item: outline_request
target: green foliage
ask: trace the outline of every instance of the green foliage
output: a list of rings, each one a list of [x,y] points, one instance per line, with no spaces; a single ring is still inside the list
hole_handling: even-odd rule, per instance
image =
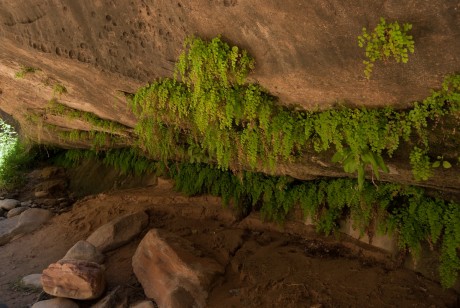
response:
[[[17,139],[13,146],[7,153],[3,158],[3,162],[0,166],[0,189],[5,189],[10,190],[19,186],[23,184],[25,179],[24,176],[25,171],[29,170],[33,165],[37,158],[39,153],[36,148],[34,148]]]
[[[259,210],[265,219],[282,223],[293,209],[298,205],[306,217],[311,217],[319,232],[330,234],[338,229],[340,220],[348,216],[353,220],[354,228],[371,236],[375,233],[394,233],[398,235],[400,248],[409,250],[416,258],[420,253],[422,241],[427,241],[432,246],[440,244],[441,250],[441,260],[440,273],[443,285],[448,288],[453,285],[460,269],[460,260],[456,252],[460,245],[460,204],[445,201],[427,196],[421,188],[381,182],[378,187],[368,182],[363,182],[361,190],[356,189],[357,183],[351,179],[338,179],[307,181],[298,181],[288,177],[274,177],[259,173],[245,171],[237,175],[208,164],[167,163],[163,164],[145,158],[145,154],[132,149],[113,149],[105,152],[70,150],[62,158],[71,166],[86,158],[98,159],[108,166],[112,166],[124,173],[142,174],[153,173],[174,179],[176,189],[188,195],[209,194],[222,197],[224,204],[232,204],[243,211]]]
[[[433,168],[437,168],[441,166],[445,169],[448,169],[452,167],[452,164],[448,161],[446,159],[445,161],[443,156],[437,156],[437,160],[433,162],[432,166]]]
[[[3,163],[4,158],[14,146],[17,141],[17,134],[14,130],[12,126],[11,126],[6,123],[0,118],[0,167]]]
[[[132,173],[136,175],[139,175],[151,173],[155,173],[158,169],[158,163],[148,159],[136,150],[131,148],[129,149],[112,149],[106,152],[102,160],[105,165],[113,167],[121,171],[122,174]]]
[[[389,172],[389,171],[383,160],[381,156],[369,150],[369,148],[365,147],[359,152],[354,153],[351,149],[345,149],[341,152],[337,152],[332,158],[332,162],[341,162],[344,167],[344,171],[348,173],[353,173],[358,172],[358,188],[361,190],[363,187],[365,178],[364,177],[365,167],[369,164],[372,168],[373,173],[377,179],[380,179],[379,170],[383,170],[385,172]]]
[[[246,83],[246,77],[254,65],[254,60],[245,52],[235,46],[231,47],[217,38],[208,43],[195,37],[186,41],[185,48],[176,66],[176,79],[162,79],[139,89],[130,102],[132,109],[139,119],[135,132],[139,137],[138,146],[152,157],[165,161],[172,159],[188,159],[192,162],[202,162],[215,163],[223,170],[231,169],[237,171],[242,169],[263,167],[273,171],[277,164],[294,160],[309,151],[323,152],[333,147],[337,153],[333,161],[343,162],[345,171],[358,174],[360,189],[365,176],[365,170],[371,168],[378,179],[380,171],[388,172],[383,158],[393,155],[403,141],[414,143],[414,150],[410,159],[416,179],[426,179],[432,174],[431,169],[423,169],[430,164],[428,134],[431,123],[440,117],[455,114],[460,108],[460,75],[447,76],[441,90],[435,92],[422,102],[414,103],[414,107],[408,110],[352,108],[341,107],[336,109],[319,112],[301,111],[276,104],[276,99],[258,85]]]
[[[90,112],[87,112],[69,107],[61,103],[54,98],[49,101],[46,111],[47,114],[58,115],[66,117],[69,119],[77,119],[88,123],[92,125],[94,129],[104,130],[111,133],[116,134],[123,134],[122,132],[130,129],[126,126],[117,122],[101,118],[95,114]]]
[[[35,73],[35,72],[40,70],[40,69],[27,66],[21,66],[21,69],[17,72],[15,74],[15,78],[16,78],[20,79],[25,77],[27,73],[28,74],[31,73]]]
[[[63,94],[67,93],[67,90],[65,86],[59,83],[56,83],[53,87],[53,96],[59,95],[60,97]]]
[[[429,157],[426,150],[423,150],[415,146],[410,155],[410,162],[412,166],[413,174],[416,180],[427,180],[433,175],[432,166]]]
[[[85,160],[98,159],[98,153],[95,151],[75,149],[69,149],[64,152],[57,155],[53,159],[54,163],[56,163],[56,164],[67,168],[74,167],[80,164],[82,160]]]
[[[406,33],[412,28],[412,24],[406,23],[400,26],[398,22],[387,24],[384,18],[380,18],[380,22],[374,29],[373,33],[368,33],[366,28],[362,28],[362,35],[358,37],[358,43],[359,47],[365,48],[365,52],[367,59],[363,61],[366,67],[364,71],[367,79],[369,79],[375,62],[379,60],[387,61],[393,57],[397,62],[408,63],[408,53],[414,53],[414,42],[412,36]]]
[[[459,204],[451,202],[446,209],[444,209],[443,223],[445,227],[444,234],[444,239],[442,244],[440,274],[443,286],[448,287],[453,286],[456,281],[460,268],[460,260],[458,256],[458,250],[460,246],[460,215]]]
[[[20,140],[17,134],[10,125],[7,124],[0,119],[0,189],[12,189],[23,184],[24,180],[23,172],[27,170],[32,166],[35,159],[39,156],[39,152],[37,148],[31,146]]]
[[[127,140],[120,136],[109,133],[97,131],[88,131],[75,129],[67,130],[63,130],[59,127],[51,125],[48,125],[49,128],[56,130],[58,137],[63,140],[74,143],[83,142],[90,142],[93,149],[97,150],[110,148],[119,144],[124,144],[128,143]]]

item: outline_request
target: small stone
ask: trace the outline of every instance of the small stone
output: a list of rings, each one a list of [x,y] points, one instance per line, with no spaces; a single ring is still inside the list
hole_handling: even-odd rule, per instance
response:
[[[49,193],[46,191],[36,191],[34,194],[36,198],[41,198],[46,197]]]
[[[61,298],[57,297],[59,298],[55,298],[38,302],[34,304],[31,308],[77,308],[80,306],[71,300],[66,298]]]
[[[17,228],[20,233],[26,233],[31,232],[37,229],[44,223],[50,219],[52,215],[52,213],[46,210],[42,209],[29,209],[20,214],[18,223]]]
[[[16,216],[20,214],[28,209],[28,207],[20,206],[22,207],[17,207],[9,211],[8,212],[6,217],[9,218]]]
[[[43,272],[41,280],[44,292],[57,297],[63,297],[82,300],[86,300],[95,299],[101,296],[105,288],[105,280],[103,267],[96,263],[84,261],[59,261],[56,263],[50,265]]]
[[[3,199],[5,200],[0,200],[0,208],[4,210],[8,211],[18,206],[21,203],[17,200],[13,199]]]
[[[83,261],[94,262],[99,264],[103,263],[104,257],[96,248],[95,246],[90,243],[86,241],[80,240],[82,241],[77,242],[74,246],[70,248],[66,254],[61,260],[78,260]]]
[[[32,203],[32,201],[30,200],[26,201],[24,201],[20,203],[20,206],[30,206]]]
[[[38,289],[42,289],[41,278],[42,274],[31,274],[22,278],[21,282],[24,286]]]
[[[88,237],[87,241],[92,244],[103,253],[120,247],[127,243],[136,236],[143,231],[148,224],[149,217],[145,212],[141,211],[136,213],[123,216],[116,219],[102,226],[96,230]]]

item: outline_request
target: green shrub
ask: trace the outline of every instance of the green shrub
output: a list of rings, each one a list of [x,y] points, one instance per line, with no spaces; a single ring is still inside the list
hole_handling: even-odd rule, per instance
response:
[[[33,73],[40,70],[40,69],[27,66],[21,66],[21,69],[17,72],[15,74],[15,78],[21,79],[19,78],[24,78],[26,74]]]
[[[33,162],[36,160],[38,153],[36,149],[30,146],[19,140],[17,140],[14,145],[3,158],[3,162],[0,166],[0,189],[4,189],[9,190],[22,185],[24,182],[24,173],[28,170],[33,166]]]
[[[365,52],[367,59],[362,62],[366,65],[364,72],[367,79],[369,79],[375,62],[379,60],[387,61],[393,57],[397,62],[408,63],[408,53],[414,53],[414,42],[412,36],[406,33],[412,28],[412,24],[406,23],[400,26],[398,22],[387,24],[384,18],[380,18],[380,22],[374,29],[373,33],[368,33],[366,28],[362,28],[362,35],[358,37],[358,43],[360,47],[365,48]]]
[[[385,159],[392,156],[402,142],[409,142],[414,151],[410,158],[416,179],[427,179],[431,174],[431,169],[422,169],[426,166],[432,167],[428,137],[430,121],[458,112],[460,104],[460,75],[447,76],[440,91],[436,91],[422,102],[414,103],[413,109],[395,110],[389,107],[377,109],[339,107],[335,109],[318,112],[304,111],[279,105],[274,97],[258,85],[246,82],[246,77],[254,66],[254,60],[244,51],[235,46],[231,47],[217,37],[208,43],[196,37],[186,41],[184,50],[176,66],[176,79],[160,79],[138,90],[129,104],[139,120],[136,129],[139,147],[151,157],[162,160],[187,159],[192,162],[216,163],[223,170],[233,170],[265,168],[273,171],[278,164],[293,161],[312,150],[319,152],[327,151],[332,147],[337,153],[333,160],[344,164],[344,170],[351,173],[358,173],[359,187],[363,185],[365,167],[370,166],[378,179],[380,171],[387,171]]]
[[[63,94],[67,93],[67,88],[63,85],[59,83],[56,83],[53,87],[53,96],[59,95],[60,97]]]

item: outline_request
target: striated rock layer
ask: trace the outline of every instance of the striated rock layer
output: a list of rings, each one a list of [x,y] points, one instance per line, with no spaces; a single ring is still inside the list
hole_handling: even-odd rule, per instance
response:
[[[108,119],[133,127],[137,121],[127,107],[125,94],[135,92],[138,87],[158,77],[171,77],[185,37],[192,35],[209,38],[221,35],[223,39],[248,50],[256,60],[256,69],[249,79],[259,83],[271,93],[279,97],[282,104],[296,104],[305,109],[322,109],[330,107],[338,101],[355,105],[371,107],[389,105],[403,107],[412,102],[427,97],[432,89],[439,88],[444,76],[459,71],[460,36],[460,9],[456,1],[433,0],[420,6],[417,1],[389,1],[359,4],[337,0],[328,1],[264,0],[247,1],[237,0],[144,1],[140,0],[119,0],[115,6],[112,1],[34,0],[32,4],[14,0],[4,0],[0,9],[0,85],[0,115],[11,115],[18,121],[24,133],[37,142],[56,144],[61,146],[91,148],[91,143],[82,141],[71,143],[63,140],[45,125],[33,122],[32,113],[41,114],[51,98],[56,97],[67,106],[97,114],[100,118]],[[376,63],[371,80],[364,80],[364,50],[358,47],[357,38],[363,26],[373,30],[381,16],[389,21],[410,22],[413,26],[411,33],[415,41],[415,53],[410,55],[408,64],[389,63]],[[415,183],[406,160],[391,159],[388,163],[391,173],[382,175],[382,180],[419,185],[457,192],[460,186],[457,166],[448,170],[437,169],[433,178],[427,183]],[[277,167],[276,174],[285,174],[305,180],[326,176],[347,176],[339,166],[331,164],[329,152],[327,158],[313,154],[299,163]],[[66,128],[91,130],[89,126],[81,121],[55,116],[46,119],[46,123]],[[20,78],[14,77],[23,65],[39,69]],[[56,84],[65,86],[67,93],[60,95],[52,92]],[[458,156],[458,147],[445,150],[454,156]]]

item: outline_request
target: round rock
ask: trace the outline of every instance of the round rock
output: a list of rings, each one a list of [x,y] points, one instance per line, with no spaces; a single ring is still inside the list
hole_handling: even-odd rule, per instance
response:
[[[29,287],[40,289],[42,289],[41,276],[43,275],[39,274],[31,274],[22,278],[21,282],[24,286]]]
[[[5,200],[0,200],[0,208],[5,210],[8,211],[13,209],[19,205],[21,203],[17,200],[13,199],[3,199]]]

